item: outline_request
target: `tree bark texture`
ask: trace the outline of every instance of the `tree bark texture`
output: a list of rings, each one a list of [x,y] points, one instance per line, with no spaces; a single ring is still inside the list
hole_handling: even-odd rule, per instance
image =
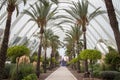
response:
[[[106,7],[107,9],[108,15],[110,22],[111,27],[114,33],[115,38],[117,46],[117,48],[120,55],[120,35],[118,23],[115,12],[114,7],[112,1],[113,0],[104,0],[105,2]]]
[[[6,25],[4,33],[4,35],[1,47],[0,52],[0,80],[2,80],[2,77],[5,65],[6,57],[8,46],[9,40],[10,30],[11,22],[12,12],[8,12],[7,18]]]

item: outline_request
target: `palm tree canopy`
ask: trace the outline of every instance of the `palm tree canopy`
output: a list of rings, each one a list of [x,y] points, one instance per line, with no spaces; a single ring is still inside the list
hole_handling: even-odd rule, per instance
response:
[[[43,47],[45,48],[50,46],[50,39],[54,34],[52,30],[50,29],[46,29],[43,35]]]
[[[54,35],[50,37],[50,42],[51,48],[56,49],[60,48],[58,47],[61,46],[61,43],[58,36],[56,35]]]
[[[0,11],[5,4],[7,5],[7,11],[12,12],[16,9],[17,13],[18,16],[19,12],[19,6],[18,5],[22,3],[24,3],[24,6],[26,4],[27,0],[2,0],[4,1],[0,1],[1,2],[3,3],[0,5]]]
[[[30,5],[31,7],[31,11],[26,10],[23,12],[31,17],[32,18],[28,21],[35,21],[38,25],[38,27],[45,27],[48,21],[52,19],[51,18],[55,16],[56,12],[56,9],[58,8],[55,8],[51,10],[52,6],[52,4],[48,2],[43,2],[45,3],[38,2],[40,3],[36,3],[34,7],[34,5]]]
[[[88,8],[89,4],[88,0],[82,0],[82,2],[78,1],[79,2],[72,2],[72,6],[71,4],[70,9],[65,9],[63,10],[69,14],[69,16],[59,16],[63,18],[67,18],[69,20],[66,22],[72,22],[80,26],[81,24],[83,28],[84,27],[95,17],[101,14],[106,13],[105,11],[101,10],[100,11],[100,7],[93,11],[94,12],[88,13]]]
[[[71,26],[72,29],[66,32],[66,33],[72,37],[75,41],[80,39],[80,38],[82,34],[82,32],[79,26],[75,25],[76,26]]]

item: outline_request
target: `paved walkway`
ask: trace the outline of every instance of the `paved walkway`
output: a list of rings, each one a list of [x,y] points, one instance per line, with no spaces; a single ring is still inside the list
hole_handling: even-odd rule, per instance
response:
[[[44,80],[77,80],[69,70],[65,67],[61,67],[59,68],[55,71],[49,76]]]

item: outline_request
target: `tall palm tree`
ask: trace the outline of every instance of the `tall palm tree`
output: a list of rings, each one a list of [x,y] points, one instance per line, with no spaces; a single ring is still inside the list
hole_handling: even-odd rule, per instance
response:
[[[16,8],[17,14],[18,16],[19,11],[18,6],[22,1],[25,5],[27,0],[4,0],[6,1],[2,1],[4,2],[2,3],[0,8],[2,8],[2,6],[7,5],[7,11],[8,15],[7,13],[7,19],[5,28],[4,35],[1,47],[0,52],[0,80],[2,79],[2,74],[4,69],[6,58],[7,51],[8,47],[9,37],[10,33],[10,29],[11,25],[12,15]]]
[[[72,29],[68,31],[67,30],[68,35],[69,35],[73,38],[74,42],[73,44],[75,45],[75,49],[77,50],[75,50],[77,57],[79,54],[79,44],[80,38],[82,34],[82,31],[81,31],[79,26],[75,25],[76,26],[71,26]],[[80,72],[80,60],[79,62],[78,60],[77,65],[78,72]]]
[[[87,48],[86,43],[86,28],[90,21],[97,16],[101,14],[105,13],[105,11],[99,10],[101,8],[98,8],[91,13],[88,13],[88,7],[89,3],[88,0],[82,0],[82,2],[80,2],[80,0],[77,2],[72,2],[73,5],[71,6],[69,10],[67,9],[63,9],[69,14],[71,15],[69,17],[65,16],[62,17],[66,18],[70,20],[67,22],[72,22],[82,27],[84,42],[84,49],[86,49]],[[85,71],[88,72],[88,68],[87,61],[85,61]]]
[[[72,59],[76,57],[75,54],[76,56],[75,51],[75,39],[74,39],[72,34],[71,36],[71,32],[69,35],[69,30],[68,30],[65,38],[64,39],[65,43],[66,41],[65,45],[67,49],[67,51],[68,53],[66,54],[70,55],[70,59]],[[74,63],[72,66],[73,69],[76,69],[76,65]]]
[[[104,0],[105,2],[108,14],[108,15],[110,22],[111,27],[114,33],[117,46],[119,54],[120,54],[120,34],[119,30],[118,21],[117,21],[115,12],[114,7],[112,1],[112,0],[107,1],[109,0]]]
[[[55,56],[55,53],[59,47],[60,44],[61,46],[61,43],[58,36],[56,35],[54,35],[50,37],[50,45],[52,50],[51,51],[50,66],[51,70],[54,66],[54,64],[52,60]]]
[[[43,35],[43,47],[45,52],[45,56],[44,59],[45,57],[44,62],[44,73],[46,73],[46,63],[47,57],[46,54],[47,56],[46,50],[47,52],[47,47],[51,46],[50,45],[50,37],[54,35],[52,30],[50,29],[46,29]]]
[[[31,7],[31,11],[26,10],[23,12],[31,17],[30,21],[32,21],[36,22],[38,26],[40,29],[40,43],[38,51],[38,58],[36,70],[36,74],[39,80],[40,70],[40,59],[42,46],[43,41],[42,43],[43,39],[42,41],[43,37],[44,29],[45,29],[48,22],[52,20],[54,20],[51,18],[55,17],[56,11],[57,8],[51,10],[52,6],[53,5],[46,0],[40,0],[41,2],[35,4],[35,6],[30,5]],[[55,20],[55,18],[53,19]]]
[[[73,49],[73,45],[72,40],[65,39],[69,37],[65,37],[64,41],[67,42],[65,44],[66,48],[65,55],[67,55],[69,58],[70,61],[73,57],[72,57],[74,53],[72,52],[74,52]]]
[[[55,56],[55,60],[58,61],[59,61],[60,56],[59,51],[56,51]]]

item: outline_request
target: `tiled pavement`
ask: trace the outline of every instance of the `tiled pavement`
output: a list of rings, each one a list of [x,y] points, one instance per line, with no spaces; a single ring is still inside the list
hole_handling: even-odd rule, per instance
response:
[[[59,68],[55,71],[49,76],[44,80],[77,80],[69,70],[65,67],[61,67]]]

